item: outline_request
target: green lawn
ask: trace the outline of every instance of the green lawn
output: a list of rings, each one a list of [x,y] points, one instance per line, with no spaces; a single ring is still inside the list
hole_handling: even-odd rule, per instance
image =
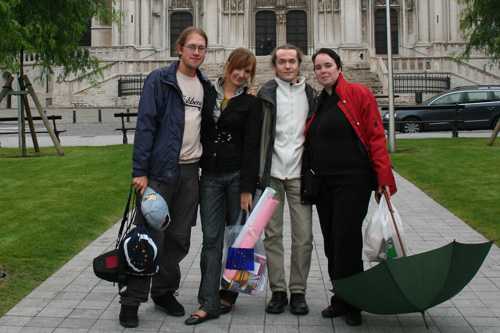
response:
[[[8,273],[8,277],[0,280],[0,317],[31,291],[111,226],[121,218],[128,194],[131,178],[131,144],[102,147],[64,147],[65,156],[59,157],[54,148],[43,148],[40,155],[20,158],[18,149],[0,148],[0,155],[0,237],[0,269]],[[446,139],[398,139],[396,143],[398,152],[391,155],[394,170],[420,188],[437,201],[490,239],[500,239],[500,205],[500,147],[498,143],[492,147],[486,145],[487,139],[450,138]]]
[[[0,268],[7,273],[8,277],[0,280],[0,316],[4,315],[8,310],[102,233],[119,220],[125,206],[130,187],[131,177],[131,144],[105,147],[64,147],[65,156],[59,157],[54,148],[42,148],[41,156],[21,158],[19,150],[0,148],[0,187],[3,191],[0,195]]]
[[[446,139],[400,139],[396,141],[397,153],[391,155],[392,163],[395,171],[418,187],[443,206],[481,233],[490,240],[496,240],[496,244],[499,245],[500,233],[500,145],[497,139],[495,146],[486,146],[488,138],[450,138]]]

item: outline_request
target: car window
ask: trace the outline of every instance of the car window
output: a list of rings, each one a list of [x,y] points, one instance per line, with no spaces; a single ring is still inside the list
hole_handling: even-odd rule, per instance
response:
[[[452,93],[444,96],[435,100],[432,104],[435,105],[454,104],[455,104],[460,102],[460,92],[456,93]]]
[[[470,92],[466,93],[466,102],[472,103],[485,102],[489,101],[490,100],[488,97],[488,92],[486,91],[482,91],[480,92]]]
[[[493,91],[495,101],[496,100],[500,100],[500,91]]]

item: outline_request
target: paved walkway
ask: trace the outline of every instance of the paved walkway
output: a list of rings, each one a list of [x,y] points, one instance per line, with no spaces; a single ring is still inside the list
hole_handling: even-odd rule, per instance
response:
[[[281,315],[272,315],[265,313],[264,309],[271,296],[269,289],[256,296],[241,295],[233,312],[198,326],[184,326],[185,318],[171,317],[154,308],[152,301],[143,304],[139,310],[140,325],[136,330],[146,332],[330,332],[500,332],[500,250],[494,245],[476,277],[454,298],[427,311],[430,329],[426,330],[420,313],[384,316],[363,313],[363,325],[359,327],[347,327],[342,318],[326,319],[321,317],[320,312],[327,306],[331,294],[323,248],[323,241],[316,213],[314,213],[314,245],[311,271],[308,282],[307,299],[311,312],[305,316],[292,315],[288,309]],[[120,332],[126,330],[118,323],[119,305],[116,286],[95,277],[92,268],[92,258],[113,247],[118,228],[116,224],[77,255],[0,319],[0,332]],[[399,190],[392,201],[402,216],[410,254],[423,252],[445,245],[455,239],[460,242],[469,243],[483,242],[487,240],[406,180],[395,174]],[[199,224],[193,228],[192,244],[189,254],[181,263],[182,279],[178,299],[185,306],[187,314],[194,313],[197,308],[197,293],[200,277],[199,261],[201,248],[201,229]],[[290,243],[289,214],[286,213],[285,239],[287,263],[290,257],[289,247]],[[91,143],[81,138],[66,138],[62,136],[63,145]],[[112,135],[118,142],[108,141],[101,137],[99,141],[109,144],[120,143],[121,135]],[[376,205],[371,201],[368,216],[372,215]]]

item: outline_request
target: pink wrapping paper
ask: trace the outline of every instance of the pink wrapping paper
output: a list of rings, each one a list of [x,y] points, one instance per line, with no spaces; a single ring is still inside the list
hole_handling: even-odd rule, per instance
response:
[[[242,231],[245,235],[239,244],[233,244],[233,247],[249,249],[253,248],[255,244],[261,235],[263,231],[275,210],[279,202],[277,200],[268,198],[266,201],[261,211],[251,226],[245,225]]]

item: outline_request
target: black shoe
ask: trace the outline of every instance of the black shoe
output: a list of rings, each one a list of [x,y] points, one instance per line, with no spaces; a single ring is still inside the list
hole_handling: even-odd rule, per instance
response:
[[[352,312],[345,314],[345,323],[350,326],[360,326],[362,323],[362,319],[361,312]]]
[[[190,317],[185,320],[185,324],[188,325],[197,325],[202,323],[208,320],[215,319],[219,317],[220,316],[216,316],[209,313],[208,313],[203,317],[202,317],[196,314],[190,315]]]
[[[335,318],[345,314],[345,313],[340,310],[339,305],[338,306],[339,301],[338,297],[334,295],[334,296],[331,297],[330,306],[324,309],[321,313],[322,317],[327,318]]]
[[[309,309],[307,303],[305,299],[305,295],[301,293],[293,293],[291,294],[290,303],[290,310],[292,314],[300,315],[304,315],[309,313]]]
[[[321,313],[322,317],[327,318],[335,318],[340,316],[344,314],[340,311],[340,309],[332,305],[330,305],[330,306],[324,309]]]
[[[266,308],[266,312],[268,313],[277,314],[284,312],[284,307],[288,304],[287,293],[282,291],[277,291],[272,293],[272,297]]]
[[[156,308],[161,310],[172,316],[184,316],[185,312],[184,307],[177,301],[175,297],[175,293],[171,292],[168,292],[164,294],[156,297],[152,297]]]
[[[132,328],[138,326],[138,310],[139,306],[135,306],[125,305],[122,304],[119,316],[119,320],[120,324],[124,327]]]

